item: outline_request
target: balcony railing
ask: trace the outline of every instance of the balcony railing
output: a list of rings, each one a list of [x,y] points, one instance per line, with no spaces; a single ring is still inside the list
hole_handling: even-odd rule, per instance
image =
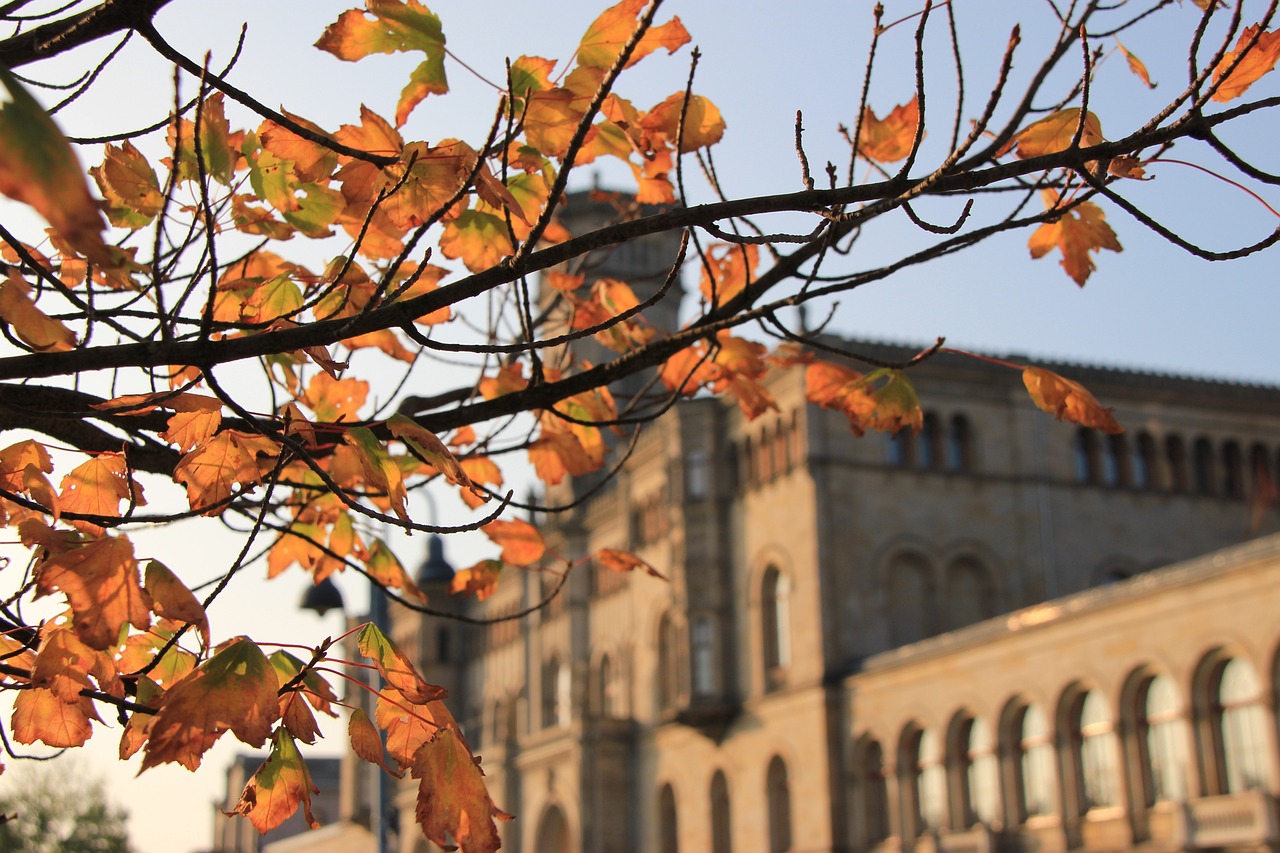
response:
[[[1277,839],[1277,827],[1274,799],[1264,791],[1254,790],[1239,793],[1202,798],[1189,803],[1188,832],[1188,848],[1201,849],[1240,845],[1255,845]]]

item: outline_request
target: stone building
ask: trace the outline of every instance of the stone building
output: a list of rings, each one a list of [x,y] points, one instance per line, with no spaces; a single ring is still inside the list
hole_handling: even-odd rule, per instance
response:
[[[687,400],[646,428],[615,479],[580,481],[549,490],[544,500],[574,508],[537,517],[561,566],[605,546],[635,552],[669,579],[576,567],[559,595],[527,616],[482,626],[393,612],[395,636],[416,652],[426,680],[446,686],[499,806],[519,816],[501,827],[505,849],[522,853],[672,853],[676,851],[1087,851],[1280,848],[1276,698],[1280,677],[1280,542],[1274,483],[1280,482],[1280,389],[1075,365],[1043,364],[1087,386],[1128,429],[1114,438],[1056,422],[1029,403],[1017,370],[944,354],[911,370],[926,413],[921,434],[853,436],[843,415],[806,404],[801,372],[778,373],[767,380],[779,410],[748,422],[732,402]],[[436,603],[492,620],[542,602],[559,579],[555,571],[511,573],[486,602],[448,598],[449,573],[436,551],[418,579]],[[410,853],[430,850],[413,823],[414,787],[373,795],[370,766],[353,760],[342,770],[347,823],[367,823],[373,801],[393,801],[400,815],[390,848]],[[588,259],[584,274],[625,278],[644,300],[661,286],[676,250],[669,237],[657,237]],[[909,348],[855,341],[827,341],[884,362],[909,357]],[[618,200],[580,193],[569,200],[579,220],[598,221]],[[657,320],[674,326],[676,303],[662,300]],[[365,840],[322,849],[373,849]],[[314,849],[298,837],[289,850]]]

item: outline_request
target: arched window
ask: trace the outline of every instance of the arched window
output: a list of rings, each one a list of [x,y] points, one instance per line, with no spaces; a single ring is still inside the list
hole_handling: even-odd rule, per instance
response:
[[[898,554],[888,565],[888,593],[889,604],[888,623],[890,638],[895,647],[918,641],[935,633],[936,619],[936,590],[929,564],[917,554]]]
[[[686,499],[693,501],[704,500],[709,496],[710,486],[710,463],[707,452],[701,449],[694,449],[685,454],[684,482],[685,494]]]
[[[961,737],[956,745],[959,759],[956,777],[956,783],[961,793],[956,804],[956,812],[965,816],[964,826],[980,823],[990,825],[996,822],[999,812],[999,765],[989,727],[981,718],[968,719],[959,732]]]
[[[594,705],[597,713],[601,716],[607,718],[613,718],[619,716],[619,709],[617,703],[614,665],[611,656],[606,653],[601,658],[597,667],[596,688]]]
[[[870,739],[863,744],[858,756],[855,771],[855,781],[857,801],[854,824],[863,828],[863,846],[870,847],[888,838],[890,834],[888,788],[883,751],[878,741]]]
[[[946,775],[941,747],[937,734],[931,730],[923,730],[917,736],[913,773],[915,801],[917,806],[918,832],[941,829],[946,813]]]
[[[900,468],[907,468],[913,464],[914,450],[914,436],[909,428],[903,428],[887,436],[887,461],[890,466]]]
[[[1244,483],[1243,456],[1239,443],[1233,440],[1228,440],[1222,445],[1223,493],[1228,497],[1241,499],[1244,495]]]
[[[1270,455],[1267,448],[1260,443],[1256,443],[1250,448],[1249,460],[1250,498],[1261,505],[1275,500],[1275,482],[1272,477]]]
[[[541,722],[544,727],[556,726],[567,726],[569,717],[569,668],[555,653],[544,667],[542,675],[541,694]]]
[[[1081,813],[1093,808],[1115,805],[1118,801],[1118,745],[1110,712],[1101,693],[1095,690],[1085,693],[1076,699],[1074,712],[1071,716],[1070,727],[1071,744],[1077,772],[1076,789],[1080,798],[1079,809]]]
[[[743,440],[741,447],[741,472],[740,481],[743,488],[749,489],[754,487],[758,484],[756,459],[753,450],[751,438],[747,436]]]
[[[936,413],[924,413],[922,421],[922,427],[920,439],[918,443],[918,462],[921,467],[927,469],[937,469],[941,463],[941,431]]]
[[[780,756],[774,756],[769,763],[766,778],[766,790],[769,848],[770,853],[782,853],[791,849],[792,837],[790,792],[786,766]]]
[[[717,770],[713,777],[710,790],[712,853],[733,853],[730,799],[726,777],[722,770]]]
[[[1192,486],[1195,494],[1200,495],[1212,495],[1214,491],[1214,469],[1213,450],[1208,438],[1200,437],[1194,442],[1193,449]]]
[[[790,583],[788,577],[774,566],[768,566],[762,579],[761,610],[761,621],[763,645],[763,659],[766,689],[771,689],[781,683],[782,671],[790,664]]]
[[[774,476],[773,453],[773,446],[768,425],[762,428],[757,446],[759,481],[765,483],[772,481]]]
[[[552,805],[544,812],[538,825],[535,847],[537,853],[568,853],[570,849],[570,836],[568,824],[563,812],[559,807]]]
[[[949,629],[955,629],[982,621],[995,614],[995,591],[988,571],[981,563],[970,557],[963,557],[952,561],[947,571],[944,615]]]
[[[1188,765],[1186,730],[1181,705],[1174,682],[1166,675],[1156,675],[1146,682],[1142,698],[1138,745],[1143,761],[1143,775],[1146,782],[1146,805],[1162,801],[1184,802],[1187,794],[1186,777]]]
[[[1097,482],[1099,475],[1097,438],[1094,432],[1086,428],[1080,428],[1076,433],[1074,445],[1074,465],[1076,482],[1084,484],[1093,484]]]
[[[1270,782],[1267,745],[1266,722],[1261,685],[1252,667],[1242,659],[1234,658],[1225,662],[1219,671],[1212,707],[1214,744],[1219,772],[1218,793],[1232,793],[1268,787]]]
[[[668,711],[675,709],[680,701],[683,661],[680,653],[679,630],[670,613],[666,613],[661,618],[658,630],[658,665],[657,680],[658,706],[661,711]]]
[[[1132,460],[1132,483],[1135,488],[1145,490],[1154,488],[1157,480],[1158,460],[1158,455],[1155,441],[1148,432],[1140,432],[1137,438],[1135,453]]]
[[[658,824],[659,846],[661,853],[678,853],[679,848],[677,814],[677,806],[673,789],[670,784],[665,784],[660,791],[658,806]]]
[[[1128,446],[1124,434],[1111,434],[1106,437],[1102,461],[1102,480],[1105,485],[1111,487],[1120,487],[1128,484],[1129,466]]]
[[[1185,447],[1181,438],[1177,436],[1171,436],[1166,439],[1165,448],[1169,477],[1168,487],[1171,492],[1180,493],[1185,493],[1188,489],[1187,461]]]
[[[700,698],[715,695],[718,686],[716,676],[713,620],[705,615],[696,618],[693,622],[691,631],[692,659],[692,687],[694,696]]]
[[[782,476],[791,470],[790,443],[787,426],[785,422],[780,419],[776,423],[773,446],[773,467],[775,476]]]
[[[971,469],[972,465],[971,427],[968,418],[962,414],[956,414],[949,421],[947,440],[946,467],[952,471],[966,471]]]
[[[1018,775],[1021,819],[1056,813],[1056,769],[1055,754],[1047,718],[1038,705],[1030,704],[1022,710],[1016,730],[1016,746],[1017,760],[1015,768]]]

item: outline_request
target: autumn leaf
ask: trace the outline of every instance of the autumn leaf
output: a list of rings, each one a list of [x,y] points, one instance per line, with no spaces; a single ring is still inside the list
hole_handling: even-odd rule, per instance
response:
[[[806,401],[846,414],[854,433],[859,436],[870,430],[894,433],[905,427],[918,433],[922,426],[923,416],[915,390],[901,370],[880,369],[864,375],[843,366],[823,361],[815,361],[806,368]]]
[[[355,61],[374,53],[391,53],[418,50],[426,54],[426,59],[411,72],[410,81],[402,92],[397,106],[396,125],[402,126],[415,106],[430,94],[442,94],[449,91],[444,67],[445,41],[439,18],[415,0],[366,0],[366,10],[348,10],[326,29],[316,46],[344,60]]]
[[[651,133],[657,132],[663,134],[674,147],[679,137],[679,154],[687,153],[715,144],[721,140],[726,129],[725,123],[718,108],[708,99],[699,95],[690,95],[686,98],[685,93],[679,92],[672,95],[650,110],[641,120],[641,127]],[[679,134],[682,111],[684,115],[683,135]]]
[[[221,504],[233,494],[236,486],[245,486],[260,483],[264,474],[272,467],[279,452],[279,446],[265,436],[227,429],[221,432],[183,457],[174,469],[174,480],[186,486],[191,509],[205,509],[207,514],[215,514],[221,511]]]
[[[26,439],[0,450],[0,486],[12,492],[24,491],[24,470],[30,465],[35,466],[37,470],[47,474],[53,471],[52,459],[44,445],[32,439]]]
[[[599,567],[616,572],[625,573],[637,570],[642,570],[651,576],[666,580],[666,577],[646,561],[628,552],[609,548],[602,548],[596,552],[594,559]]]
[[[1102,407],[1089,391],[1079,384],[1042,368],[1029,366],[1023,369],[1023,381],[1033,402],[1041,409],[1054,415],[1056,419],[1067,421],[1113,434],[1124,433],[1124,428],[1119,425],[1111,414],[1112,409]]]
[[[331,717],[337,717],[338,713],[333,706],[340,701],[330,685],[315,668],[308,669],[303,674],[304,665],[301,660],[284,650],[278,650],[269,657],[269,661],[276,672],[279,683],[282,688],[286,683],[294,682],[299,673],[302,673],[301,688],[291,691],[294,696],[304,696],[306,700],[314,709]]]
[[[41,687],[20,691],[14,701],[14,710],[11,721],[13,739],[22,744],[33,744],[39,742],[54,748],[66,748],[82,746],[92,734],[92,720],[101,721],[89,698],[80,697],[74,702],[64,702],[50,690]]]
[[[6,92],[0,103],[0,193],[32,206],[71,247],[94,263],[109,265],[113,262],[102,237],[106,222],[88,187],[86,175],[69,143],[52,119],[9,71],[0,67],[0,85]]]
[[[1280,56],[1280,30],[1259,32],[1261,25],[1253,25],[1245,28],[1233,49],[1225,54],[1215,69],[1213,77],[1215,88],[1212,99],[1219,102],[1226,102],[1240,96],[1255,82],[1274,68]],[[1225,73],[1243,52],[1243,57],[1230,73]]]
[[[336,379],[327,373],[319,373],[314,376],[300,402],[312,410],[318,422],[334,422],[354,420],[360,408],[364,405],[369,389],[369,383],[356,379]]]
[[[585,67],[608,68],[617,60],[623,46],[631,37],[638,23],[637,18],[648,0],[622,0],[597,17],[589,27],[581,40],[577,53],[578,64]],[[690,36],[677,16],[666,23],[649,29],[636,46],[625,67],[630,67],[657,49],[665,49],[671,54],[690,41]]]
[[[393,687],[384,685],[378,696],[375,708],[375,721],[378,727],[386,730],[386,750],[402,769],[409,768],[419,747],[435,735],[439,728],[436,722],[436,712],[447,714],[441,701],[435,700],[419,705],[410,702]]]
[[[908,103],[897,106],[883,119],[878,118],[869,106],[864,108],[857,147],[859,155],[878,163],[892,163],[906,158],[911,152],[920,122],[918,96],[914,96]]]
[[[470,509],[475,509],[483,505],[491,496],[482,488],[481,484],[497,489],[503,485],[504,479],[501,471],[491,458],[484,456],[471,456],[461,460],[460,464],[470,481],[470,486],[459,493],[463,501]]]
[[[455,571],[449,590],[450,594],[456,594],[474,596],[477,601],[484,601],[496,591],[500,573],[505,564],[500,560],[482,560],[473,566]]]
[[[120,148],[107,144],[103,163],[89,171],[108,203],[107,215],[113,226],[135,229],[149,225],[163,208],[164,201],[154,169],[132,143],[127,139]]]
[[[135,507],[146,505],[141,485],[131,479],[123,453],[101,453],[75,468],[62,479],[60,486],[59,503],[62,511],[108,517],[120,517],[120,502],[132,501]],[[95,534],[101,533],[103,528],[88,521],[72,521],[78,529]]]
[[[1117,48],[1125,58],[1129,68],[1139,79],[1146,87],[1154,89],[1157,85],[1150,80],[1149,73],[1144,63],[1135,55],[1130,52],[1120,41],[1117,36],[1115,39]]]
[[[398,413],[387,420],[387,426],[392,435],[399,439],[430,463],[449,483],[465,488],[481,502],[487,502],[490,496],[473,484],[462,464],[435,434],[419,425],[408,416]]]
[[[405,700],[414,704],[421,704],[445,697],[445,690],[424,681],[408,658],[393,641],[372,623],[367,623],[358,633],[356,641],[359,652],[374,663],[383,679],[403,696]]]
[[[1028,241],[1032,259],[1037,259],[1056,248],[1062,253],[1061,265],[1078,285],[1083,287],[1090,274],[1096,269],[1092,254],[1102,249],[1120,252],[1122,248],[1114,232],[1106,222],[1103,212],[1094,203],[1085,201],[1075,205],[1061,214],[1058,220],[1040,225]],[[1057,203],[1057,194],[1051,190],[1045,190],[1043,196],[1047,207],[1051,208]]]
[[[279,716],[277,693],[279,683],[272,667],[257,645],[244,637],[230,641],[194,672],[164,693],[147,741],[142,770],[167,762],[179,763],[189,770],[197,769],[203,755],[225,732],[231,731],[240,741],[257,748],[270,737],[272,727]]]
[[[495,821],[510,820],[511,816],[497,808],[489,795],[478,761],[473,755],[450,717],[449,724],[419,748],[413,757],[410,776],[420,781],[415,815],[427,838],[442,846],[457,844],[464,853],[497,850],[501,845]]]
[[[100,650],[116,645],[125,623],[145,631],[150,625],[151,598],[141,585],[132,543],[124,537],[104,537],[55,554],[49,554],[39,566],[36,581],[38,597],[60,592],[66,596],[73,613],[75,634],[87,645]]]
[[[383,769],[388,773],[399,778],[403,773],[392,768],[387,762],[383,742],[376,727],[362,708],[356,707],[352,709],[348,725],[348,733],[353,752],[362,759]]]
[[[237,805],[227,814],[245,816],[260,833],[265,833],[278,826],[294,814],[301,805],[307,823],[313,830],[321,826],[311,812],[311,794],[319,794],[319,789],[312,780],[292,736],[283,728],[278,728],[274,736],[271,751],[267,759],[248,782]]]
[[[401,471],[371,430],[364,427],[352,427],[343,432],[343,440],[345,444],[355,450],[361,465],[365,481],[370,488],[384,494],[392,510],[404,520],[408,520],[407,507],[407,493]]]
[[[758,248],[753,245],[737,245],[725,243],[711,245],[705,252],[706,262],[703,268],[700,290],[709,303],[724,304],[738,295],[754,277],[758,262]]]
[[[528,566],[540,561],[545,551],[545,544],[541,535],[529,522],[522,520],[503,520],[499,519],[488,523],[481,528],[491,540],[502,548],[501,559],[507,563],[519,566]]]
[[[1081,129],[1081,108],[1067,108],[1051,114],[1019,131],[1014,138],[1017,148],[1016,156],[1021,160],[1059,152],[1069,149],[1077,132],[1081,132],[1079,147],[1090,147],[1104,142],[1099,121],[1092,112],[1087,112]]]
[[[60,321],[52,318],[39,309],[30,297],[30,288],[14,268],[9,268],[6,280],[0,284],[0,319],[9,325],[17,337],[37,352],[60,352],[72,350],[76,344],[76,335]],[[3,178],[0,176],[0,191],[3,191]],[[0,172],[4,167],[0,158]],[[0,139],[4,134],[0,128]]]
[[[109,651],[96,650],[81,642],[72,629],[47,624],[41,632],[39,650],[31,671],[31,683],[37,687],[47,688],[63,702],[74,703],[78,701],[82,690],[95,688],[114,696],[124,697],[124,690],[113,654]]]
[[[186,585],[163,564],[156,560],[150,560],[144,574],[144,587],[153,600],[153,609],[157,616],[181,622],[194,624],[199,632],[206,647],[210,642],[210,634],[207,616],[203,607]]]

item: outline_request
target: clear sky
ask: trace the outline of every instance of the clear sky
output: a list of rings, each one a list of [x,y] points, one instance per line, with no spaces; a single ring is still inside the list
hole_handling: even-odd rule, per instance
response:
[[[1005,235],[966,253],[922,266],[837,300],[834,328],[849,335],[922,344],[942,335],[958,347],[1280,385],[1280,342],[1274,253],[1228,264],[1210,264],[1176,249],[1115,209],[1106,208],[1125,251],[1103,254],[1086,289],[1077,288],[1052,258],[1031,262],[1024,233]],[[734,197],[800,190],[793,139],[795,113],[803,110],[807,152],[817,171],[829,159],[844,167],[850,155],[835,128],[851,121],[862,83],[871,16],[868,2],[669,0],[661,17],[679,14],[703,53],[695,88],[719,105],[729,130],[714,156],[725,190]],[[249,22],[245,53],[231,80],[270,105],[280,105],[327,128],[357,120],[360,103],[390,116],[412,60],[377,57],[358,64],[343,63],[310,47],[324,27],[355,0],[174,0],[158,18],[158,29],[197,61],[209,49],[216,67],[231,54],[241,22]],[[167,766],[131,779],[138,765],[114,762],[115,733],[102,731],[87,751],[133,814],[133,835],[142,853],[207,848],[213,800],[221,795],[222,766],[241,745],[226,737],[197,775]],[[503,79],[503,58],[527,54],[566,59],[595,12],[594,3],[445,0],[428,4],[441,16],[450,49],[486,78]],[[1255,241],[1276,228],[1276,217],[1246,194],[1182,165],[1153,166],[1153,181],[1125,189],[1193,241],[1217,250]],[[1169,45],[1185,44],[1199,11],[1187,2],[1125,38],[1125,45],[1146,62],[1159,88],[1149,91],[1123,69],[1124,60],[1111,50],[1093,105],[1108,139],[1124,136],[1182,87],[1187,59]],[[69,134],[88,135],[127,129],[162,118],[172,99],[172,72],[138,40],[108,69],[93,96],[59,117]],[[306,579],[297,570],[270,584],[261,583],[262,568],[251,567],[236,594],[218,602],[211,615],[220,638],[246,632],[261,641],[316,642],[341,624],[334,613],[325,620],[295,610]],[[965,44],[966,120],[981,110],[1011,26],[1010,9],[1027,9],[1016,79],[1032,71],[1048,31],[1033,23],[1049,5],[955,0]],[[479,142],[497,101],[493,89],[451,61],[448,67],[453,94],[423,103],[404,129],[405,138],[435,142],[451,136]],[[146,546],[195,581],[216,576],[235,551],[235,539],[204,520],[145,538]],[[912,27],[902,26],[885,35],[870,101],[881,115],[913,94]],[[939,86],[931,92],[923,166],[943,156],[954,107],[949,103],[950,48],[933,40],[925,74]],[[625,79],[621,90],[643,108],[684,87],[689,48],[672,57],[650,57]],[[862,241],[845,268],[867,268],[922,238],[908,222],[896,216]],[[1280,123],[1274,114],[1261,114],[1232,139],[1245,150],[1272,150]],[[481,541],[450,539],[450,558],[463,566],[485,552]],[[598,176],[609,187],[626,189],[627,170],[609,167]],[[917,2],[889,2],[886,21],[916,10]],[[167,493],[180,500],[177,487],[147,484],[153,506]],[[358,579],[343,578],[344,593],[358,606],[363,594]],[[932,206],[931,218],[941,222],[958,212],[959,204]],[[1257,84],[1259,95],[1280,91],[1280,74]],[[706,188],[694,180],[693,201],[709,200]],[[798,226],[793,216],[768,225],[779,230]],[[256,126],[257,120],[232,112],[233,120]],[[1266,200],[1280,207],[1280,194],[1271,188]],[[411,554],[420,539],[402,545]]]

